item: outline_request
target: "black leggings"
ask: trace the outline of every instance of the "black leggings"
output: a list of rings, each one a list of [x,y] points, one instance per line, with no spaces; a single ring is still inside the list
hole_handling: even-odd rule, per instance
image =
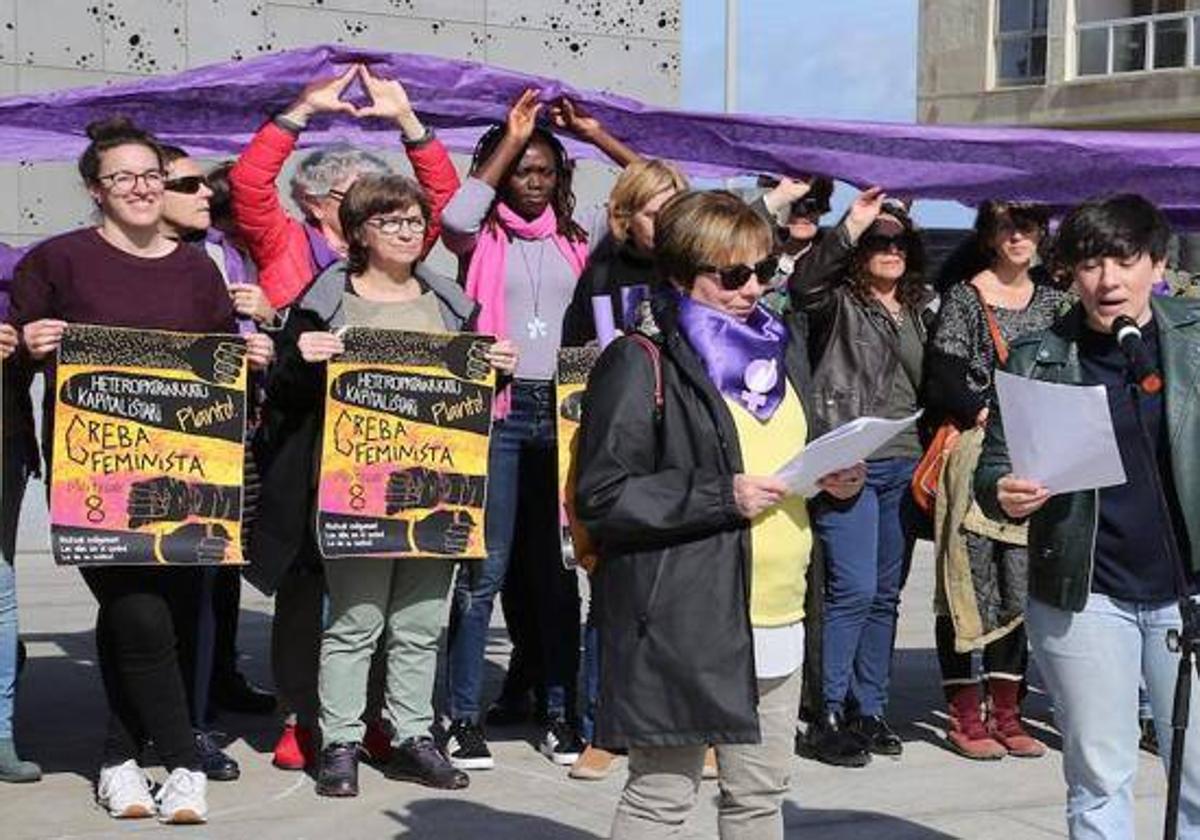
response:
[[[83,578],[99,604],[96,626],[96,648],[104,686],[111,711],[102,764],[109,767],[140,756],[142,745],[151,740],[160,759],[168,771],[181,767],[197,770],[197,764],[184,673],[194,673],[195,623],[173,618],[195,614],[200,590],[200,569],[193,568],[97,567],[81,569]]]
[[[1022,623],[1004,636],[986,645],[982,653],[984,676],[1015,677],[1023,680],[1028,666],[1028,651],[1025,627]],[[936,616],[935,633],[938,657],[944,683],[963,683],[975,679],[971,653],[959,653],[955,651],[955,633],[952,619],[948,616]]]

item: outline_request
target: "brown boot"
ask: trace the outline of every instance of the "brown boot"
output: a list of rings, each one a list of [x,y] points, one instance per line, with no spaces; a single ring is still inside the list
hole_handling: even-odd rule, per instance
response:
[[[956,752],[972,760],[998,760],[1006,755],[1007,749],[989,734],[980,713],[981,695],[979,684],[973,682],[969,684],[954,684],[944,686],[949,708],[949,728],[946,737]]]
[[[568,774],[570,778],[578,780],[601,780],[607,777],[611,772],[616,756],[612,753],[589,744],[571,767]]]
[[[1047,751],[1046,746],[1027,732],[1021,721],[1019,703],[1020,681],[993,677],[988,680],[993,712],[988,726],[993,738],[1003,745],[1009,755],[1027,758],[1041,758]]]

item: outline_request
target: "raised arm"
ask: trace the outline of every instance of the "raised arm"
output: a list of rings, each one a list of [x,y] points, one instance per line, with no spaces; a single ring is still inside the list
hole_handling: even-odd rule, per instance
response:
[[[589,115],[568,98],[562,97],[553,104],[549,112],[551,120],[555,126],[596,147],[618,165],[623,168],[640,159],[639,155],[620,140],[607,131],[599,119]]]

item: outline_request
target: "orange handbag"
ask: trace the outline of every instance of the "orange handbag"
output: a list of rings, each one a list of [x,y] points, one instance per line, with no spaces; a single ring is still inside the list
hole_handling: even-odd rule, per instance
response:
[[[939,479],[946,459],[956,443],[961,432],[952,420],[946,420],[938,428],[925,452],[915,468],[911,483],[911,491],[916,505],[924,513],[932,516],[938,491]],[[971,286],[978,296],[996,352],[998,367],[1006,363],[1008,355],[1007,346],[991,308],[986,302],[977,286],[972,281]]]

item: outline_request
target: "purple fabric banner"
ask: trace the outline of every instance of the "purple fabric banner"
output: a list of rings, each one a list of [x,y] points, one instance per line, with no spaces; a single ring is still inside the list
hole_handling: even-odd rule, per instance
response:
[[[547,101],[561,95],[571,96],[642,154],[675,160],[694,173],[735,174],[820,172],[857,185],[880,184],[896,195],[976,203],[988,197],[1044,201],[1061,207],[1102,192],[1137,191],[1181,216],[1200,215],[1200,134],[1073,131],[971,126],[931,126],[702,113],[653,107],[628,98],[575,88],[555,80],[462,61],[322,46],[211,66],[116,85],[0,99],[0,160],[55,160],[75,157],[85,144],[82,128],[91,119],[123,112],[164,138],[202,156],[235,156],[268,113],[289,103],[308,79],[334,74],[348,61],[367,61],[376,74],[402,80],[422,117],[438,129],[449,147],[467,151],[484,125],[504,118],[509,103],[526,87],[538,87]],[[372,148],[397,148],[395,129],[387,124],[319,117],[301,139],[306,147],[341,139]],[[576,155],[598,157],[591,147],[571,144]],[[362,99],[356,83],[349,98]]]

